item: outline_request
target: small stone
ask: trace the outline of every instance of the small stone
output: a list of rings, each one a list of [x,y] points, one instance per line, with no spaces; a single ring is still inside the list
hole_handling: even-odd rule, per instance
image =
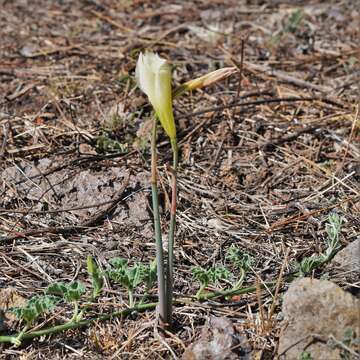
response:
[[[183,355],[182,360],[240,360],[251,360],[251,350],[245,336],[240,336],[236,331],[231,320],[224,317],[215,317],[211,317],[208,325],[203,328],[201,338],[193,343],[188,347]]]
[[[284,296],[283,305],[283,326],[279,341],[279,348],[278,352],[280,360],[297,360],[305,350],[314,359],[324,359],[339,360],[343,359],[343,355],[346,350],[339,346],[332,346],[329,344],[335,340],[341,342],[350,330],[355,338],[360,336],[360,301],[352,295],[330,281],[305,278],[301,278],[293,282]]]

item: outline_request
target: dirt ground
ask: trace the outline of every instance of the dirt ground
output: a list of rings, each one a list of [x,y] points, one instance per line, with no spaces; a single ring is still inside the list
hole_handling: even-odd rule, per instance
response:
[[[90,287],[86,269],[86,257],[91,254],[103,270],[115,256],[146,263],[155,258],[149,175],[150,166],[149,125],[151,110],[145,97],[136,86],[134,71],[139,51],[154,50],[172,64],[174,86],[222,67],[237,66],[242,72],[211,87],[183,95],[173,102],[180,146],[179,189],[175,258],[175,294],[177,298],[188,296],[188,301],[175,306],[173,333],[163,337],[155,330],[156,314],[154,310],[98,323],[84,329],[77,329],[24,342],[21,347],[0,344],[0,359],[169,359],[175,355],[180,358],[189,344],[200,338],[211,316],[226,317],[247,342],[254,360],[275,358],[281,326],[281,295],[289,285],[289,276],[301,259],[324,251],[325,227],[329,214],[335,212],[344,219],[340,240],[343,248],[360,236],[360,134],[359,130],[360,38],[360,11],[355,1],[234,1],[202,0],[193,2],[66,0],[52,1],[0,0],[0,168],[1,176],[0,219],[0,289],[13,289],[21,299],[41,293],[51,282],[80,280]],[[254,264],[245,279],[244,286],[257,286],[257,290],[231,298],[200,302],[193,298],[199,285],[191,276],[191,267],[227,264],[225,254],[232,243],[254,258]],[[163,230],[167,234],[169,211],[169,174],[164,165],[171,162],[168,139],[160,130],[158,148]],[[118,285],[106,281],[103,293],[92,306],[94,315],[127,307],[127,293]],[[359,284],[325,265],[310,275],[319,278],[327,277],[354,294],[359,294]],[[56,325],[72,315],[68,305],[59,305],[46,321]],[[283,277],[276,297],[273,288],[261,288],[261,284],[277,280]],[[14,323],[10,333],[20,329],[20,324]],[[226,289],[228,283],[217,285]]]

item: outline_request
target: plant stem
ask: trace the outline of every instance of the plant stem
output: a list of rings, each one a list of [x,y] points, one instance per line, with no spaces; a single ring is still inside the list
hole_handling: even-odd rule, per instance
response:
[[[63,324],[38,330],[26,332],[23,329],[19,334],[0,336],[0,343],[9,343],[16,344],[16,338],[17,340],[22,333],[21,340],[26,340],[48,335],[59,333],[71,329],[87,327],[96,322],[109,320],[113,318],[128,316],[134,312],[140,312],[157,308],[158,302],[153,302],[155,303],[140,304],[132,308],[125,309],[109,314],[94,317],[90,319],[78,321],[73,321],[71,320]],[[200,300],[208,300],[231,295],[251,293],[256,291],[256,286],[252,286],[248,287],[245,287],[241,289],[233,289],[209,293],[200,296]],[[181,298],[173,302],[177,304],[187,304],[190,302]],[[262,285],[272,287],[276,286],[276,281],[272,281],[271,282],[267,282]],[[289,278],[292,279],[297,275],[295,274]]]
[[[76,321],[78,318],[78,303],[76,300],[74,303],[74,308],[73,315],[70,321]]]
[[[156,116],[154,114],[153,125],[151,143],[151,180],[152,198],[153,208],[154,224],[156,248],[157,275],[158,283],[159,311],[160,320],[165,324],[169,322],[168,309],[167,303],[168,303],[165,278],[165,268],[163,250],[161,230],[159,208],[158,198],[157,181],[157,158],[156,153],[157,123],[158,121]]]
[[[37,337],[59,333],[70,329],[87,327],[94,323],[98,321],[105,321],[113,318],[125,316],[131,314],[135,311],[139,312],[156,308],[158,303],[150,303],[146,304],[138,305],[135,307],[126,309],[109,314],[98,316],[87,320],[77,321],[69,321],[63,324],[39,330],[26,332],[22,334],[21,339],[22,340],[32,339]],[[8,336],[0,336],[0,343],[14,343],[14,339],[16,339],[19,335],[10,335]]]
[[[133,307],[134,305],[134,301],[133,292],[132,290],[128,290],[129,304],[130,307]]]
[[[177,178],[178,156],[178,148],[176,138],[171,140],[171,146],[173,155],[172,174],[172,182],[171,186],[172,192],[171,202],[170,217],[170,225],[168,239],[168,251],[167,274],[166,278],[167,282],[168,312],[170,322],[172,318],[172,310],[173,288],[173,280],[174,258],[174,244],[176,224],[177,195]]]
[[[245,277],[245,271],[242,267],[240,270],[241,271],[241,275],[239,279],[233,288],[233,289],[237,289],[241,287]]]
[[[202,297],[201,295],[204,289],[206,288],[207,284],[201,284],[201,285],[197,292],[195,296],[199,301]]]

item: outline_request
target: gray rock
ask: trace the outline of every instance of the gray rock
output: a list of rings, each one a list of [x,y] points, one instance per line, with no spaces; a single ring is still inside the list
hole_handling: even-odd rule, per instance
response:
[[[360,277],[360,238],[358,238],[343,249],[336,254],[331,263],[331,265],[335,265],[343,270],[348,271],[352,273],[356,273]]]
[[[279,348],[278,352],[280,360],[298,360],[300,355],[305,351],[309,353],[312,359],[329,359],[333,360],[342,359],[345,352],[352,357],[351,352],[354,354],[356,349],[351,348],[352,344],[348,345],[350,352],[341,345],[345,335],[351,333],[354,338],[360,338],[360,301],[330,281],[306,278],[302,278],[294,281],[284,296],[283,309],[282,308],[284,318],[283,325],[279,341]]]

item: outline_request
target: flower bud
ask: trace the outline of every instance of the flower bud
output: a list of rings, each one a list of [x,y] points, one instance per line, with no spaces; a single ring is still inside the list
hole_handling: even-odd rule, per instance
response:
[[[167,134],[172,140],[176,139],[176,130],[172,106],[171,72],[170,65],[162,58],[157,54],[148,52],[144,54],[140,53],[137,63],[136,70],[136,79],[141,90],[146,94],[158,117],[162,126]]]

